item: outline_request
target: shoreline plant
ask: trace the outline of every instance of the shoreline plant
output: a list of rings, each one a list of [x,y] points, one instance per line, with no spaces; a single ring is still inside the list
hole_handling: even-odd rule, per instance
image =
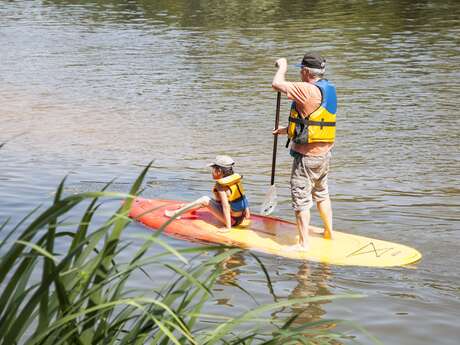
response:
[[[57,188],[53,204],[36,216],[38,207],[10,229],[0,244],[0,344],[52,345],[69,344],[87,345],[106,344],[152,344],[156,345],[181,344],[337,344],[350,338],[341,333],[319,328],[320,325],[343,322],[339,320],[324,320],[298,325],[294,324],[297,314],[285,320],[273,319],[266,315],[275,310],[302,303],[341,298],[356,298],[358,295],[336,296],[321,296],[283,300],[271,304],[259,305],[236,317],[206,314],[206,304],[213,296],[213,288],[224,269],[221,263],[242,249],[207,245],[176,250],[160,237],[162,230],[142,236],[143,243],[128,261],[119,259],[128,246],[121,241],[123,231],[132,221],[127,215],[150,166],[149,164],[136,180],[128,194],[108,192],[106,186],[99,192],[88,192],[63,197],[65,178]],[[158,282],[152,276],[153,286],[143,290],[127,288],[127,283],[134,273],[142,272],[151,277],[158,268],[171,271],[175,278],[169,282]],[[102,204],[101,200],[114,199],[124,200],[116,212],[100,225],[93,226],[94,216]],[[71,226],[66,222],[70,211],[84,204],[86,208],[76,225]],[[253,254],[265,274],[270,288],[270,278],[263,263]],[[9,219],[0,224],[0,232],[9,228]],[[149,251],[154,245],[156,250],[153,254]],[[246,293],[243,287],[237,286]]]

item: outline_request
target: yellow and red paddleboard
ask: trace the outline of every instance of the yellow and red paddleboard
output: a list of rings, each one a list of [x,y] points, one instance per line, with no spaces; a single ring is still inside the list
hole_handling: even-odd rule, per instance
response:
[[[314,234],[309,237],[309,251],[303,251],[292,247],[298,243],[298,235],[295,223],[276,218],[258,215],[252,215],[250,224],[245,227],[240,226],[232,228],[229,232],[219,232],[223,227],[207,209],[202,209],[182,214],[180,218],[172,221],[164,230],[164,234],[191,241],[205,242],[229,245],[294,259],[308,260],[338,265],[385,267],[408,265],[421,259],[421,253],[414,249],[407,246],[390,242],[334,231],[332,240],[323,239],[321,234]],[[153,229],[159,229],[169,218],[164,215],[165,209],[172,210],[177,209],[182,202],[166,200],[136,198],[133,203],[129,216],[134,219]]]

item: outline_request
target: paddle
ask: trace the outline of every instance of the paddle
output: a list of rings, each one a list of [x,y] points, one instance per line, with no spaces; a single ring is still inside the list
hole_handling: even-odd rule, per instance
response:
[[[262,204],[260,213],[264,215],[268,215],[272,213],[276,207],[277,203],[277,198],[276,187],[274,182],[275,176],[276,155],[277,151],[277,142],[278,136],[277,133],[274,137],[273,151],[272,158],[271,184],[269,189]],[[278,129],[279,123],[280,106],[281,94],[279,91],[277,94],[276,115],[275,118],[275,125],[274,130]]]

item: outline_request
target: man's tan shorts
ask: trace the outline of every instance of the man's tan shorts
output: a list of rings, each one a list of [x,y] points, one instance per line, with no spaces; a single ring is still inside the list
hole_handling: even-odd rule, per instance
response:
[[[323,156],[306,156],[293,152],[294,159],[292,167],[290,184],[291,186],[292,206],[295,211],[300,211],[311,208],[313,201],[318,202],[329,198],[327,179],[329,168],[331,153],[329,152]]]

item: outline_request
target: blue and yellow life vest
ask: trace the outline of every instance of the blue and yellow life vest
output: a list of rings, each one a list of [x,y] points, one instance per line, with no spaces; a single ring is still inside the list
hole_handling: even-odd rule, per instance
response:
[[[314,83],[320,90],[323,98],[319,107],[305,118],[303,118],[297,110],[295,101],[292,101],[288,127],[288,144],[290,139],[297,144],[302,144],[320,142],[326,142],[333,143],[335,139],[336,125],[336,118],[337,104],[336,89],[334,85],[324,78]]]
[[[227,194],[229,203],[232,210],[236,212],[243,211],[249,206],[248,201],[244,193],[244,189],[242,183],[242,177],[238,174],[234,173],[234,174],[228,176],[220,179],[216,181],[216,185],[214,186],[213,191],[216,195],[219,186],[227,187],[230,191],[230,195]]]

